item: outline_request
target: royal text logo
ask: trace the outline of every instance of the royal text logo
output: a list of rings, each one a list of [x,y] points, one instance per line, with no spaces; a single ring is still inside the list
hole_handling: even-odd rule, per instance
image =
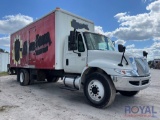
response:
[[[155,111],[155,107],[153,106],[125,106],[125,116],[128,117],[156,117],[157,112]]]

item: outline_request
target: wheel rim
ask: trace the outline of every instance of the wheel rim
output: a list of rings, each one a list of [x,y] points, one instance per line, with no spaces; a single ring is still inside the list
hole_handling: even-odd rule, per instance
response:
[[[100,81],[96,80],[93,80],[89,83],[88,88],[88,93],[91,99],[98,102],[102,100],[104,96],[104,87]]]
[[[20,74],[20,82],[23,83],[24,79],[24,75],[22,71]]]

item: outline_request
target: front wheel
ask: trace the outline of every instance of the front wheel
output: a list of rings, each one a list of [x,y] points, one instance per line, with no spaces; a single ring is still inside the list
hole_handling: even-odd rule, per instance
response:
[[[139,93],[139,91],[119,91],[119,92],[121,95],[131,97]]]
[[[107,107],[113,102],[115,98],[116,92],[114,85],[111,80],[107,75],[97,72],[93,73],[91,75],[87,76],[86,81],[86,83],[84,85],[84,93],[86,97],[91,104],[92,105],[99,108]]]

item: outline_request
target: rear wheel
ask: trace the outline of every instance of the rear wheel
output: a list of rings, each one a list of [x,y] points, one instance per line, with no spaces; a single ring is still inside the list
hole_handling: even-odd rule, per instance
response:
[[[93,73],[86,78],[86,83],[84,85],[84,93],[86,97],[91,104],[92,105],[99,108],[107,107],[113,102],[115,98],[116,92],[114,85],[111,80],[107,75],[97,72]]]
[[[119,91],[119,92],[121,95],[131,97],[139,93],[139,91]]]
[[[13,70],[9,68],[8,69],[7,71],[9,75],[12,75],[13,74]]]
[[[20,70],[20,74],[19,79],[20,85],[25,86],[29,84],[29,74],[27,70],[23,69]]]

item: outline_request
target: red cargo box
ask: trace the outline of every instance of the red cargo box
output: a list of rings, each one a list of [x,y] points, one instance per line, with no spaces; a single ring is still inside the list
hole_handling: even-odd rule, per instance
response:
[[[11,35],[11,67],[24,67],[35,68],[52,69],[55,64],[55,14],[54,12],[37,21],[31,24],[15,33]]]

